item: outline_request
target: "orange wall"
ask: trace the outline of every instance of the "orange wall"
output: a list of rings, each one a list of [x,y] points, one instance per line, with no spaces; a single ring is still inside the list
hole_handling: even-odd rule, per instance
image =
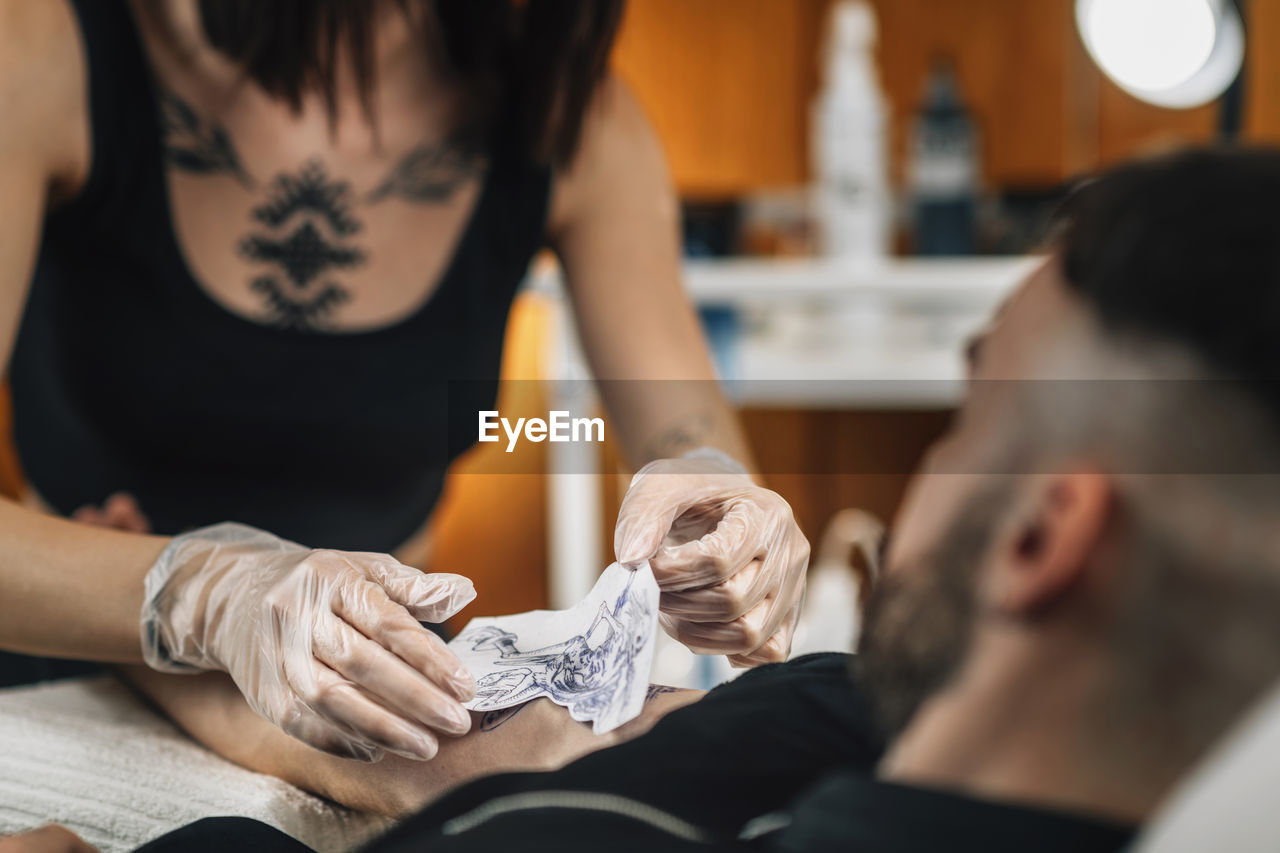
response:
[[[1145,105],[1109,83],[1091,63],[1075,31],[1073,0],[872,0],[880,22],[879,60],[882,83],[893,110],[892,146],[901,153],[911,113],[920,100],[930,62],[942,54],[954,60],[963,91],[982,127],[984,176],[993,187],[1046,186],[1127,156],[1176,141],[1212,139],[1217,124],[1216,106],[1175,112]],[[822,27],[831,0],[631,0],[615,56],[615,68],[633,86],[665,143],[677,184],[686,197],[724,197],[760,189],[804,183],[808,174],[807,135],[809,104],[817,88]],[[1250,138],[1280,140],[1280,56],[1261,48],[1280,36],[1280,3],[1252,3],[1246,123]]]

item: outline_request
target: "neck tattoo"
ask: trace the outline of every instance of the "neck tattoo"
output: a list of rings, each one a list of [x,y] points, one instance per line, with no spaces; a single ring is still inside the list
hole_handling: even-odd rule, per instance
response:
[[[404,156],[375,188],[359,197],[348,182],[330,177],[322,161],[312,157],[295,172],[278,174],[264,189],[244,165],[224,127],[199,115],[190,105],[169,91],[159,94],[160,122],[165,160],[175,170],[203,176],[233,178],[247,191],[267,194],[250,212],[254,230],[239,241],[237,251],[242,258],[258,267],[248,285],[260,297],[269,323],[282,328],[317,332],[331,329],[335,310],[353,299],[351,292],[334,275],[364,265],[370,254],[354,241],[364,228],[355,211],[358,206],[379,204],[394,199],[413,204],[445,204],[465,185],[483,174],[486,167],[478,132],[470,127],[441,141],[421,143]]]

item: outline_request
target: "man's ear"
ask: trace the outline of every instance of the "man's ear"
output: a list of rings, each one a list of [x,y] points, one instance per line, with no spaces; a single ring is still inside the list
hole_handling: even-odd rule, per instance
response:
[[[1037,478],[1017,517],[1000,540],[984,585],[985,596],[992,607],[1009,614],[1026,614],[1048,605],[1071,586],[1082,574],[1104,534],[1112,504],[1112,486],[1107,477],[1099,472],[1079,470],[1052,474]]]

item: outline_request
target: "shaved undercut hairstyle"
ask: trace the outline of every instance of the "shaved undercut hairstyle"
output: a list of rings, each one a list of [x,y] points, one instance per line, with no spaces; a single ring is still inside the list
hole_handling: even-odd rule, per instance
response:
[[[623,12],[624,0],[391,0],[417,27],[422,45],[442,76],[463,89],[471,113],[462,119],[469,127],[501,120],[519,149],[535,162],[567,163],[575,152],[587,107],[607,69],[607,62]],[[375,121],[372,93],[376,85],[374,56],[375,20],[386,8],[374,0],[198,0],[199,16],[206,38],[215,49],[244,66],[247,75],[271,95],[284,99],[297,111],[306,92],[319,91],[335,115],[338,56],[348,57],[368,120]]]
[[[1055,244],[1068,285],[1090,305],[1113,335],[1163,339],[1193,352],[1217,376],[1245,384],[1245,393],[1280,417],[1280,189],[1280,150],[1265,148],[1194,149],[1126,165],[1084,185],[1068,199],[1058,214]]]
[[[896,735],[926,700],[954,677],[970,652],[976,618],[977,571],[1027,475],[1080,464],[1104,472],[1113,487],[1111,511],[1092,560],[1106,597],[1085,583],[1064,591],[1061,610],[1104,654],[1082,711],[1102,747],[1090,755],[1105,771],[1173,783],[1280,675],[1280,536],[1280,300],[1280,152],[1217,149],[1189,151],[1112,169],[1078,190],[1063,208],[1051,246],[1067,290],[1081,299],[1095,329],[1070,355],[1085,376],[1124,378],[1018,381],[1009,395],[994,456],[979,462],[987,483],[913,572],[889,573],[873,594],[857,666],[885,734]]]
[[[1121,546],[1119,596],[1109,639],[1114,662],[1103,716],[1122,730],[1145,718],[1152,726],[1143,738],[1121,737],[1115,758],[1171,768],[1197,757],[1280,673],[1280,412],[1280,150],[1211,148],[1184,151],[1115,168],[1079,189],[1064,205],[1053,244],[1066,285],[1093,313],[1106,346],[1127,363],[1151,367],[1149,380],[1092,383],[1093,412],[1077,423],[1077,436],[1058,436],[1071,451],[1106,460],[1118,488],[1115,539]],[[1058,403],[1057,420],[1073,421]]]

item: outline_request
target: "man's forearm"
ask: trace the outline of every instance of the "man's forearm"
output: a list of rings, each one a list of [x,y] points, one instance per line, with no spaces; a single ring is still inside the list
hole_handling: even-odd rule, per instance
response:
[[[37,513],[6,500],[0,500],[0,649],[49,656],[127,663],[141,661],[139,622],[146,573],[165,546],[168,539],[92,527]]]
[[[228,677],[219,672],[190,676],[166,675],[141,667],[128,667],[122,673],[191,736],[216,753],[250,769],[274,776],[353,808],[399,817],[414,812],[448,789],[474,778],[501,772],[554,769],[584,755],[638,736],[669,711],[697,700],[701,691],[654,692],[639,718],[607,735],[593,735],[590,725],[573,721],[565,709],[543,699],[500,711],[474,714],[471,732],[459,738],[441,738],[439,754],[429,762],[415,761],[389,755],[375,765],[329,756],[291,738],[252,712]]]

